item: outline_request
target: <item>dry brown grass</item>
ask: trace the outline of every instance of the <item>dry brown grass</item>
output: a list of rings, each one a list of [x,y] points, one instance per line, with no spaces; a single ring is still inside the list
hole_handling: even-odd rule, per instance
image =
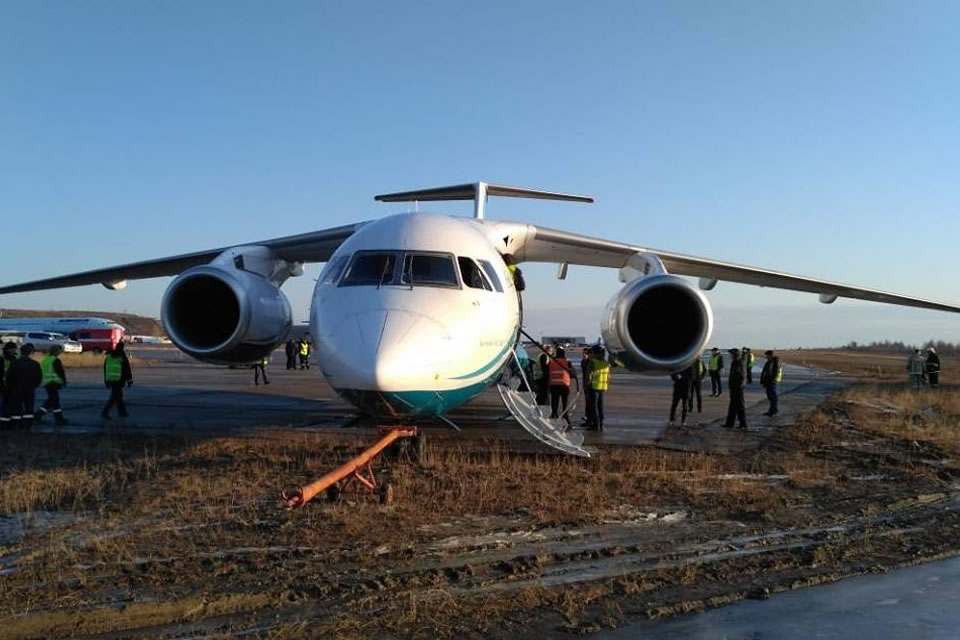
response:
[[[901,382],[906,386],[908,381],[906,367],[907,355],[900,353],[886,353],[860,352],[843,350],[814,349],[816,350],[796,350],[777,352],[780,357],[787,362],[838,373],[871,382]],[[947,385],[960,383],[960,358],[945,355],[941,360],[942,369],[941,383]]]

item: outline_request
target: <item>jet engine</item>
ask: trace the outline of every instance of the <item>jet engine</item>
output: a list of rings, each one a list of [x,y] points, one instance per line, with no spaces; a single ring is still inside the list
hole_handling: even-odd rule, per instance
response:
[[[710,337],[713,323],[712,312],[707,299],[697,288],[678,276],[663,273],[638,278],[628,283],[606,306],[601,326],[601,333],[608,349],[623,360],[630,369],[643,372],[675,372],[690,366],[700,356]]]
[[[171,283],[162,300],[161,316],[164,327],[171,341],[184,352],[200,360],[216,363],[249,363],[268,355],[280,344],[285,341],[292,325],[292,314],[289,301],[276,285],[256,273],[211,265],[203,265],[186,270]]]

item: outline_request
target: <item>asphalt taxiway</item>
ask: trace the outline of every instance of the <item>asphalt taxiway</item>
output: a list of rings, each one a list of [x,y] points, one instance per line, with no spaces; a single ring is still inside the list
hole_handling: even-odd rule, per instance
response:
[[[125,391],[131,417],[104,421],[99,414],[108,395],[99,368],[68,369],[69,386],[62,393],[64,412],[70,423],[62,432],[132,431],[194,434],[205,433],[258,433],[278,427],[311,430],[357,428],[355,408],[338,397],[315,367],[310,370],[286,370],[281,353],[276,353],[268,370],[271,385],[254,385],[253,369],[223,367],[198,362],[171,350],[132,348],[131,354],[145,363],[134,367],[134,385]],[[735,449],[775,427],[790,424],[795,417],[843,386],[843,380],[787,363],[781,390],[781,414],[773,418],[763,416],[768,404],[758,381],[762,359],[756,364],[753,384],[747,386],[746,400],[749,432],[725,432],[720,425],[726,415],[728,395],[711,398],[709,380],[703,383],[703,412],[689,414],[686,428],[667,426],[673,385],[667,376],[647,376],[615,369],[605,403],[605,431],[586,433],[586,444],[642,445],[657,442],[664,447],[713,450]],[[494,437],[539,446],[510,416],[493,388],[448,416],[463,431],[459,435],[441,421],[425,420],[419,426],[437,434],[469,438]],[[584,414],[582,398],[572,413],[575,425]],[[37,430],[55,430],[49,419],[33,428]],[[37,404],[41,404],[45,393],[38,389]]]

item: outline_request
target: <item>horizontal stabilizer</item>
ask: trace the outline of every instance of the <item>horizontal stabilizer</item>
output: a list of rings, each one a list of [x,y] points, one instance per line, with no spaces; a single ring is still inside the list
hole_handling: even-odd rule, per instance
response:
[[[488,196],[494,196],[594,203],[594,197],[516,187],[490,184],[481,182],[434,188],[376,195],[375,201],[386,202],[475,200],[475,218],[483,218],[483,204]]]

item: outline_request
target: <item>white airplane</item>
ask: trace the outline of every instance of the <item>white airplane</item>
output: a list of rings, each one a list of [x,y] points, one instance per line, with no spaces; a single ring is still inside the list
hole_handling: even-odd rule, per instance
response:
[[[842,297],[960,313],[960,306],[653,249],[520,223],[484,219],[487,196],[594,202],[590,197],[480,183],[380,195],[374,199],[385,202],[474,200],[473,218],[412,212],[299,235],[169,257],[2,287],[0,294],[101,283],[109,289],[123,289],[129,280],[175,275],[162,300],[162,320],[169,337],[181,350],[202,361],[243,364],[264,356],[284,341],[292,325],[291,306],[279,287],[290,277],[302,275],[305,262],[327,262],[316,284],[311,307],[311,328],[319,367],[334,390],[365,413],[397,421],[443,415],[499,381],[500,394],[519,422],[539,439],[570,454],[589,455],[580,437],[541,415],[535,404],[517,392],[501,375],[515,359],[521,325],[519,298],[503,256],[510,253],[517,262],[558,263],[562,279],[569,264],[617,268],[623,287],[606,305],[600,329],[607,348],[634,371],[664,374],[684,369],[698,358],[712,335],[713,316],[703,290],[712,290],[719,280],[815,293],[827,305]],[[699,277],[698,286],[679,276]]]

